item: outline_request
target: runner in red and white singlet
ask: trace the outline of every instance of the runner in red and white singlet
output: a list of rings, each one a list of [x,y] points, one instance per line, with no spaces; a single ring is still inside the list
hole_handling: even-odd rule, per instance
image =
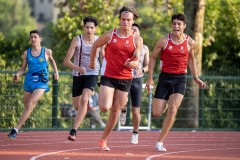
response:
[[[176,43],[172,41],[171,34],[168,34],[168,39],[166,47],[162,50],[160,61],[161,62],[160,64],[163,72],[174,74],[182,74],[187,73],[187,63],[189,55],[188,46],[188,35],[185,35],[185,40],[181,43]]]
[[[112,130],[115,126],[118,120],[119,113],[127,101],[128,93],[130,89],[132,80],[132,69],[138,67],[138,63],[141,52],[143,40],[139,35],[135,34],[131,27],[137,17],[135,10],[124,6],[120,9],[119,13],[120,27],[117,29],[111,30],[103,34],[92,46],[90,63],[89,67],[93,69],[95,66],[95,58],[97,54],[97,50],[95,50],[99,47],[106,46],[105,51],[106,65],[106,69],[103,77],[102,75],[101,77],[99,93],[99,107],[101,111],[106,111],[110,110],[109,117],[106,126],[99,142],[101,150],[109,151],[110,150],[107,144],[107,138]]]
[[[134,31],[127,37],[120,37],[117,32],[118,32],[118,29],[114,29],[112,33],[112,35],[111,39],[107,45],[105,49],[105,57],[107,62],[106,69],[104,75],[105,76],[112,78],[121,79],[132,79],[132,69],[123,65],[126,61],[126,60],[131,58],[136,48],[134,42]]]
[[[184,14],[174,14],[172,17],[172,33],[166,35],[158,40],[156,44],[150,59],[149,64],[148,81],[146,85],[149,91],[151,86],[154,86],[153,75],[154,66],[157,58],[160,53],[160,57],[162,70],[159,76],[159,80],[156,88],[154,97],[153,102],[153,117],[159,117],[167,110],[167,115],[163,123],[161,131],[155,147],[159,151],[167,151],[163,146],[163,142],[168,133],[172,127],[174,123],[175,117],[179,108],[185,93],[186,87],[186,78],[187,64],[189,67],[196,83],[198,84],[200,88],[205,88],[206,84],[201,80],[198,77],[196,68],[196,64],[194,56],[194,51],[195,41],[184,33],[184,29],[186,28],[186,18]]]

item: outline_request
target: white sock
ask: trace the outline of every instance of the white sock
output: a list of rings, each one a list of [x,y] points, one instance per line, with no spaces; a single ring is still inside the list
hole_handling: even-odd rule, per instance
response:
[[[18,134],[18,129],[14,128],[14,129]]]

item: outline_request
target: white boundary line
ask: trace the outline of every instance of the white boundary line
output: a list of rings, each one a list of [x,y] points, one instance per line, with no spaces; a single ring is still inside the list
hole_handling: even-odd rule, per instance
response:
[[[206,149],[192,150],[188,150],[175,152],[171,152],[159,154],[150,156],[145,159],[146,160],[152,160],[152,158],[160,157],[160,156],[176,154],[182,153],[195,152],[211,151],[224,150],[237,150],[235,149],[239,150],[240,148],[224,148],[222,149]],[[87,148],[76,149],[62,150],[56,151],[54,152],[50,152],[43,154],[32,157],[31,158],[30,160],[37,160],[38,158],[46,156],[55,154],[60,153],[72,151],[83,150],[93,149],[97,149],[100,147],[91,147]],[[118,147],[122,148],[131,147],[136,147],[131,145],[132,146],[113,146],[110,148],[114,148]],[[137,145],[140,146],[150,146],[148,145]]]
[[[63,150],[52,152],[50,152],[43,154],[32,157],[31,158],[30,160],[35,160],[41,157],[42,157],[55,154],[65,152],[73,151],[82,150],[95,149],[99,149],[100,152],[100,148],[98,147],[90,147],[88,148],[75,149]],[[115,147],[125,148],[128,147],[126,148],[133,147],[137,147],[134,145],[135,146],[132,145],[130,146],[111,146],[111,148],[117,148]],[[148,145],[138,145],[138,147],[141,146],[150,146]]]
[[[176,154],[180,153],[195,152],[209,151],[222,150],[229,150],[240,149],[240,148],[225,148],[221,149],[206,149],[192,150],[181,151],[175,152],[171,152],[160,154],[150,156],[145,159],[146,160],[152,160],[150,159],[154,158],[166,155]]]

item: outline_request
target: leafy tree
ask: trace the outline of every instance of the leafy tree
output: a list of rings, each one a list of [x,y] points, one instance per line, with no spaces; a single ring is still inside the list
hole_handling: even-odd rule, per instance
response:
[[[225,128],[240,128],[239,115],[239,99],[240,95],[239,91],[240,87],[239,83],[240,67],[239,69],[240,53],[240,33],[239,29],[240,27],[240,9],[240,4],[238,0],[232,0],[218,1],[208,0],[207,3],[205,24],[204,25],[204,32],[203,65],[203,71],[204,75],[221,76],[234,76],[232,79],[222,78],[215,79],[214,77],[207,82],[208,86],[208,89],[205,94],[209,98],[204,101],[204,108],[202,108],[202,118],[207,120],[207,122],[202,124],[203,127],[214,128],[214,127]]]
[[[239,31],[240,25],[240,4],[238,0],[230,0],[220,1],[208,0],[207,3],[206,16],[206,20],[204,26],[204,37],[203,60],[204,74],[215,75],[219,75],[224,76],[222,75],[231,76],[240,75],[239,63],[240,59],[240,29]]]
[[[57,63],[62,64],[63,59],[66,54],[68,48],[72,38],[82,33],[82,29],[83,25],[82,19],[86,16],[92,16],[96,17],[99,23],[99,27],[97,27],[97,32],[96,34],[100,35],[105,32],[118,26],[118,17],[117,13],[119,6],[121,6],[124,4],[120,1],[112,0],[108,0],[88,1],[84,0],[84,1],[73,0],[71,1],[67,1],[58,3],[57,6],[59,6],[61,11],[61,18],[59,18],[57,23],[52,25],[51,42],[52,46],[51,47],[54,52],[54,54],[58,55]],[[66,67],[61,67],[62,65],[58,66],[65,71]],[[65,9],[68,8],[68,10]]]
[[[29,31],[36,28],[36,22],[30,15],[30,10],[28,2],[28,0],[14,0],[8,1],[4,0],[0,0],[0,12],[1,10],[0,19],[0,31],[4,33],[5,34],[15,34],[24,31],[24,30]]]
[[[187,18],[187,24],[185,32],[189,35],[194,39],[196,43],[195,50],[194,49],[196,63],[197,67],[196,70],[199,76],[201,75],[202,58],[202,54],[203,32],[204,19],[205,9],[205,0],[200,0],[192,1],[184,0],[184,12]],[[187,83],[187,87],[186,91],[185,98],[182,103],[181,108],[177,116],[179,118],[183,118],[186,120],[178,121],[175,126],[179,126],[189,128],[197,128],[199,125],[199,89],[194,80],[190,79],[188,79]],[[188,75],[192,75],[190,71],[188,71]]]
[[[0,34],[0,57],[0,69],[3,70],[16,70],[16,68],[20,67],[22,61],[21,57],[24,51],[30,46],[29,41],[29,33],[26,33],[26,31],[22,31],[24,32],[17,33],[14,35],[6,35],[6,36],[1,33]]]
[[[20,58],[26,48],[29,47],[29,31],[36,28],[36,21],[31,17],[30,16],[30,11],[29,7],[28,2],[27,0],[14,0],[10,1],[0,0],[0,12],[1,10],[0,19],[0,69],[3,70],[14,70],[20,65],[22,60]]]

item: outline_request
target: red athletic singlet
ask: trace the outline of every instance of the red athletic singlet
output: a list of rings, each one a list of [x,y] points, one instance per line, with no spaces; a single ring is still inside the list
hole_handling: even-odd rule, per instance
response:
[[[106,67],[106,69],[104,75],[105,76],[112,78],[121,79],[131,79],[132,77],[132,69],[129,68],[124,66],[124,62],[125,63],[127,59],[131,58],[136,47],[135,48],[134,39],[134,32],[133,32],[127,37],[119,37],[117,34],[117,29],[114,29],[112,33],[112,35],[111,39],[108,43],[105,49],[105,57],[107,62]]]
[[[185,40],[181,43],[177,44],[172,41],[171,34],[169,34],[168,39],[167,45],[166,46],[162,51],[161,57],[160,58],[162,70],[164,72],[174,74],[180,74],[187,73],[187,64],[189,55],[188,48],[188,37],[186,34]]]

